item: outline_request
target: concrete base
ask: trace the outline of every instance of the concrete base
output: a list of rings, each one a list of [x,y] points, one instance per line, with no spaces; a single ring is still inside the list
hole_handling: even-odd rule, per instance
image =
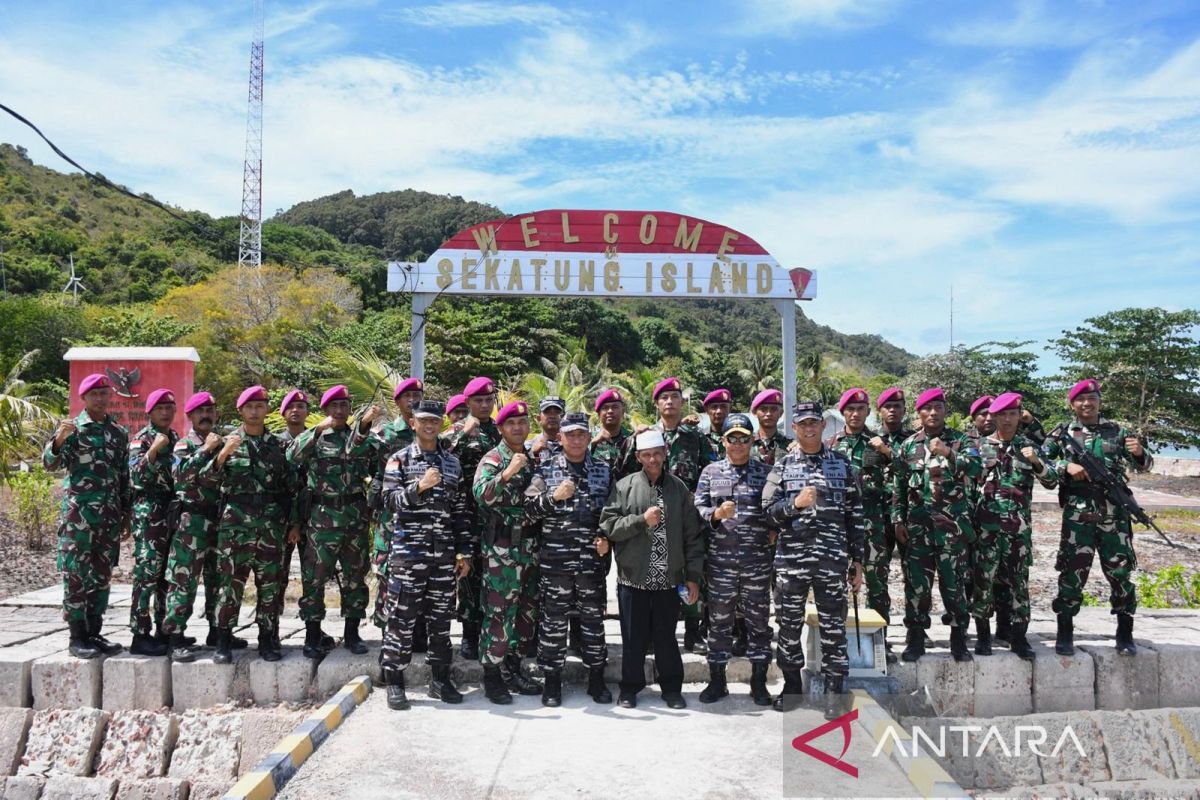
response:
[[[239,762],[239,753],[242,740],[242,716],[234,713],[224,715],[194,712],[182,714],[179,720],[179,734],[171,760],[168,777],[183,780],[230,784],[236,779]]]
[[[67,776],[85,776],[91,774],[94,759],[110,716],[108,712],[92,708],[69,710],[54,709],[41,711],[34,714],[19,774],[44,777]]]
[[[257,658],[257,654],[252,650],[235,651],[233,664],[216,664],[208,657],[202,657],[191,663],[171,663],[171,685],[174,709],[179,710],[205,708],[250,698],[249,675],[249,662]]]
[[[305,702],[310,700],[315,666],[313,661],[304,657],[300,648],[284,647],[282,660],[275,662],[267,662],[257,658],[250,660],[247,665],[250,694],[257,705],[273,705],[280,702]]]
[[[14,775],[21,763],[21,757],[25,750],[29,730],[32,722],[33,714],[32,710],[21,708],[0,708],[0,776]]]
[[[1200,705],[1200,647],[1189,645],[1165,644],[1154,643],[1154,648],[1158,654],[1159,706],[1166,708],[1176,708]]]
[[[1040,643],[1034,643],[1033,648],[1036,654],[1033,669],[1032,694],[1034,710],[1038,712],[1057,712],[1094,709],[1096,705],[1094,659],[1087,653],[1078,649],[1073,656],[1058,656],[1052,648]]]
[[[123,653],[106,659],[103,668],[103,687],[102,698],[103,708],[110,711],[139,709],[156,710],[172,704],[171,661],[165,657],[148,657]]]
[[[997,650],[990,656],[976,656],[974,676],[974,714],[981,717],[1012,716],[1030,713],[1033,709],[1032,690],[1033,665],[1010,652]]]
[[[1078,648],[1092,657],[1094,662],[1096,707],[1100,709],[1141,709],[1159,707],[1159,674],[1158,653],[1147,642],[1137,641],[1137,654],[1133,656],[1119,655],[1113,646],[1086,644]]]
[[[121,780],[158,778],[165,775],[178,734],[178,719],[172,715],[140,710],[115,712],[110,720],[103,744],[96,760],[96,774]]]
[[[46,779],[39,776],[15,776],[5,779],[3,796],[4,800],[38,800],[46,783]]]
[[[189,785],[186,781],[164,778],[145,780],[120,780],[115,800],[189,800]]]
[[[33,707],[32,685],[32,666],[34,661],[55,652],[58,648],[39,641],[0,649],[0,706],[9,707]]]
[[[117,781],[113,778],[55,777],[47,780],[41,796],[41,800],[112,800],[116,794]]]
[[[1095,717],[1103,735],[1109,768],[1114,781],[1153,779],[1173,779],[1177,776],[1165,736],[1163,718],[1145,713],[1133,713],[1126,711],[1096,711]]]
[[[34,660],[31,671],[31,681],[34,709],[58,708],[101,707],[102,695],[103,656],[86,660],[77,658],[64,651]]]
[[[348,681],[360,675],[368,674],[376,685],[381,685],[379,658],[379,647],[369,642],[368,653],[357,656],[341,646],[336,647],[322,659],[316,671],[315,685],[317,698],[324,699],[335,693]],[[424,666],[422,657],[419,670],[415,658],[406,677],[416,683],[425,682],[429,679],[428,668]]]

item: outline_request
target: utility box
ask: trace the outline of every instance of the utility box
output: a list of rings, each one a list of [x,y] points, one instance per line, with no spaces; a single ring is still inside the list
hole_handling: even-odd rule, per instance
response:
[[[860,608],[858,619],[858,632],[857,636],[853,611],[851,608],[846,622],[847,642],[847,651],[849,662],[849,678],[874,678],[887,676],[887,666],[885,648],[885,621],[876,611]],[[814,673],[819,673],[822,660],[817,609],[810,606],[805,618],[806,636],[806,669]]]

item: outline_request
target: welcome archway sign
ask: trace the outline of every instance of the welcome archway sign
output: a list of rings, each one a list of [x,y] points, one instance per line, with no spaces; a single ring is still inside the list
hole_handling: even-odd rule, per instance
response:
[[[388,291],[412,293],[413,332],[410,374],[424,378],[424,316],[430,304],[442,294],[485,296],[616,297],[647,297],[665,300],[708,299],[768,300],[780,314],[785,408],[795,400],[795,301],[816,298],[816,272],[801,268],[786,269],[758,242],[733,228],[672,212],[549,209],[482,223],[462,230],[444,243],[424,262],[390,262],[388,273]]]

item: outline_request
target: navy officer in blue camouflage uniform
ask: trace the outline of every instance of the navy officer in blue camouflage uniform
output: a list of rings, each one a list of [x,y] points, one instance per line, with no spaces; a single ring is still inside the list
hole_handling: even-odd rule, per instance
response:
[[[792,421],[798,447],[774,466],[763,490],[762,504],[769,522],[779,527],[775,564],[777,580],[776,605],[779,624],[778,659],[786,682],[774,705],[778,711],[795,709],[802,691],[803,643],[801,636],[807,596],[812,587],[818,614],[827,720],[843,714],[846,698],[844,680],[849,670],[845,624],[847,608],[846,586],[849,567],[851,590],[857,592],[863,580],[864,531],[863,510],[859,480],[848,457],[823,445],[823,409],[818,402],[800,402],[793,406]]]

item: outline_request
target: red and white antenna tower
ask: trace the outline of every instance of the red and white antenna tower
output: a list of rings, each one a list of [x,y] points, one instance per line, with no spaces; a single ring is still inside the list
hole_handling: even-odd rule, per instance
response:
[[[264,0],[255,0],[254,36],[250,53],[250,72],[240,227],[238,267],[250,266],[260,267],[262,262],[262,140],[264,53]]]

